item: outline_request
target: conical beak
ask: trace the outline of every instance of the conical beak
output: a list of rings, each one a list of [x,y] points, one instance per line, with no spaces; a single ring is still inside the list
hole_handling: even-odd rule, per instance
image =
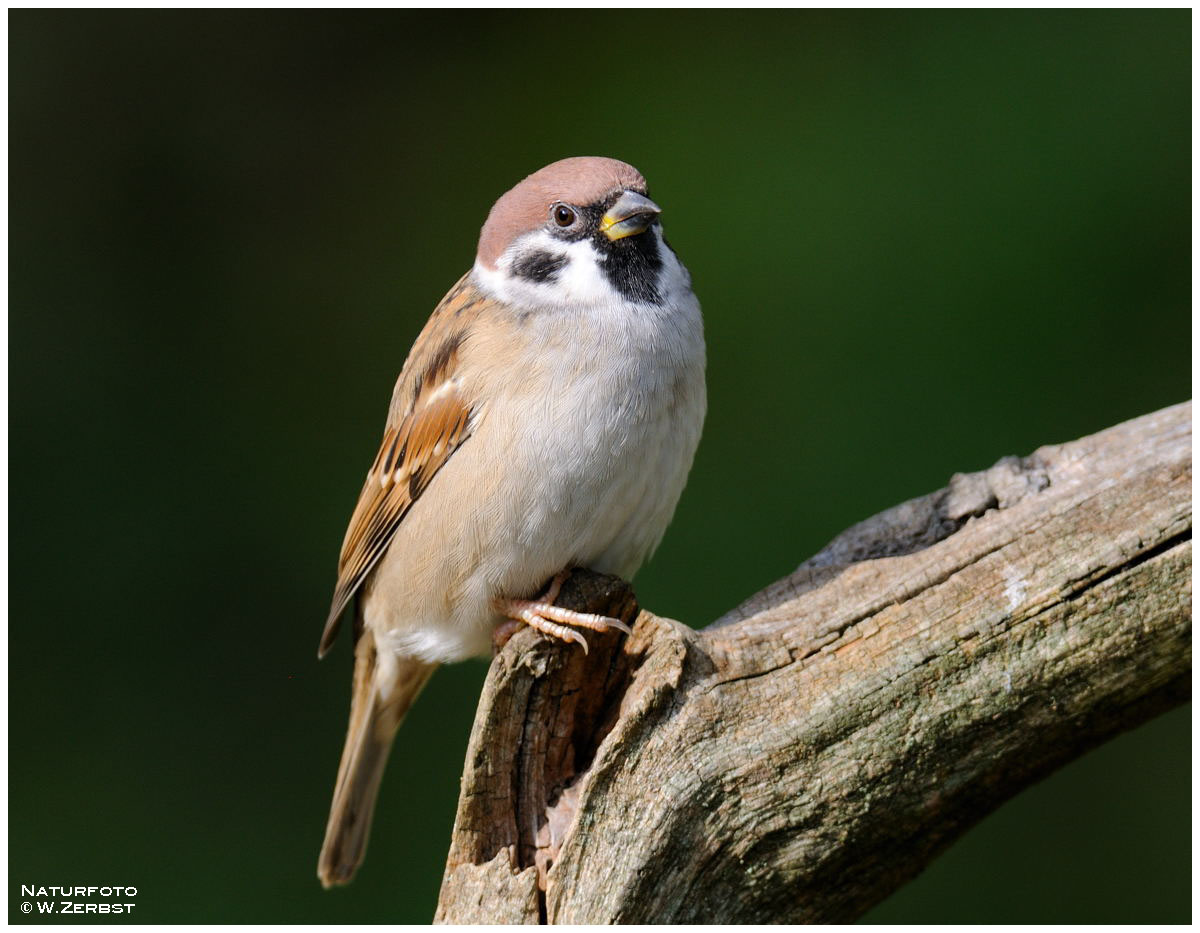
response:
[[[660,208],[647,197],[632,191],[625,191],[603,217],[599,225],[599,230],[612,241],[644,232],[661,212]]]

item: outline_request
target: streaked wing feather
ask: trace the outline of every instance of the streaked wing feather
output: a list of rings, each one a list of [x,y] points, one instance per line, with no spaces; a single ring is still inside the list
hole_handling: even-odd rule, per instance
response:
[[[403,519],[443,465],[470,436],[474,407],[463,393],[457,374],[461,349],[466,339],[465,327],[479,312],[483,300],[464,277],[439,305],[412,349],[394,391],[388,426],[363,487],[343,541],[334,595],[318,652],[323,657],[335,639],[343,611],[387,549]],[[449,317],[456,326],[448,329]]]

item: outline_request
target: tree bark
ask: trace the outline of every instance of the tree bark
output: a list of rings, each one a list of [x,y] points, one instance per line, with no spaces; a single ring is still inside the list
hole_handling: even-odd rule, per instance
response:
[[[914,875],[964,831],[1012,795],[1100,742],[1190,698],[1190,402],[972,474],[955,474],[947,488],[888,510],[846,531],[798,569],[700,631],[641,610],[622,581],[577,571],[563,590],[564,605],[636,619],[633,636],[589,634],[589,654],[522,629],[493,661],[480,699],[436,919],[440,922],[843,922],[853,920]]]

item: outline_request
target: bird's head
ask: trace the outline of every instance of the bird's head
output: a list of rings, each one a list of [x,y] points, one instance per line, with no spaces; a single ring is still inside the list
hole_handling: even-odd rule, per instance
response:
[[[480,285],[506,303],[547,308],[604,306],[616,302],[658,305],[671,301],[674,292],[690,288],[687,273],[663,239],[659,217],[661,210],[648,196],[645,179],[634,167],[618,160],[599,157],[576,157],[558,161],[529,176],[495,202],[482,229],[474,268]]]

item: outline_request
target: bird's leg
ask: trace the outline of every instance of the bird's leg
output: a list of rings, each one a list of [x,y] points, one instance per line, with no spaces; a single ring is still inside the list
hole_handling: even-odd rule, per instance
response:
[[[559,594],[564,583],[571,573],[571,569],[567,568],[557,573],[550,582],[546,590],[536,601],[542,604],[553,605]]]
[[[520,620],[506,619],[494,626],[492,633],[493,658],[498,655],[508,641],[523,624]]]
[[[497,626],[493,633],[493,644],[499,649],[515,630],[512,622],[525,623],[543,633],[562,640],[579,643],[587,654],[588,646],[583,636],[569,626],[575,626],[600,631],[615,629],[631,635],[631,629],[623,622],[615,618],[566,609],[554,605],[563,584],[571,572],[567,569],[556,574],[545,592],[535,600],[502,599],[497,601],[497,610],[509,620]],[[497,639],[502,637],[502,641],[497,646]]]

